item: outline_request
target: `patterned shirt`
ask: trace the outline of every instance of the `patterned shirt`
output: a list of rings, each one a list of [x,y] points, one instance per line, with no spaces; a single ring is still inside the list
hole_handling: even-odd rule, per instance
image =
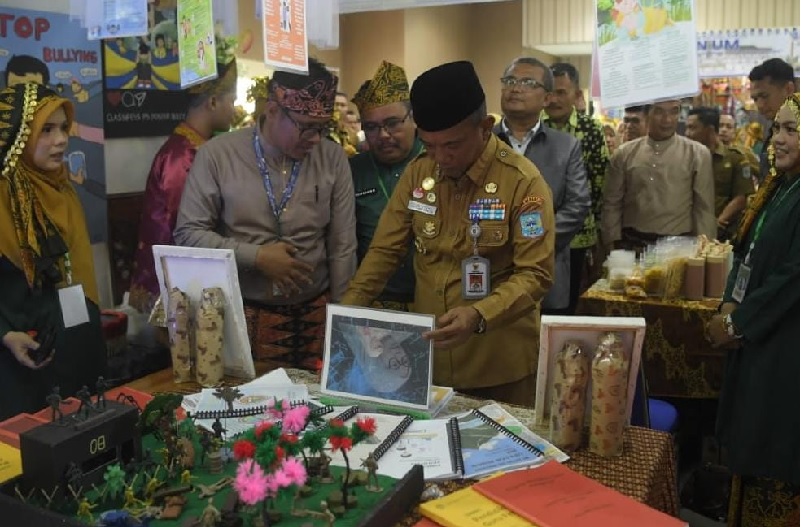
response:
[[[597,229],[601,222],[602,190],[610,162],[610,154],[606,145],[604,132],[601,124],[590,116],[578,114],[576,110],[572,110],[572,114],[566,124],[562,127],[558,126],[543,112],[541,121],[547,126],[568,133],[573,136],[580,142],[583,161],[589,181],[591,190],[591,210],[582,228],[571,242],[571,249],[593,247],[597,240]]]

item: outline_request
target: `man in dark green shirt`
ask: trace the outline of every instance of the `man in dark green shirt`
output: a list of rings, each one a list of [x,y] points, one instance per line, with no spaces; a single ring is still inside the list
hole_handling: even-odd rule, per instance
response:
[[[358,262],[362,261],[372,241],[377,224],[407,164],[423,152],[423,146],[417,137],[415,124],[412,118],[408,83],[404,70],[399,66],[383,61],[373,78],[363,84],[352,100],[358,108],[369,151],[352,157],[350,161],[355,189],[358,251]],[[388,282],[376,305],[388,309],[407,310],[407,304],[413,300],[415,284],[412,262],[412,246],[401,266]],[[428,192],[424,189],[418,189],[424,198]]]

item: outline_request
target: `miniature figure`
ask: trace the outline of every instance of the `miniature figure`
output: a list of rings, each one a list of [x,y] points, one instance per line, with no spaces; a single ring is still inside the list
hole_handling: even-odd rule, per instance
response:
[[[157,477],[160,467],[157,467],[153,474],[146,485],[145,490],[145,498],[150,501],[152,501],[154,493],[162,486],[166,483],[160,480]]]
[[[100,376],[97,380],[96,385],[97,395],[96,404],[96,408],[101,409],[99,408],[106,409],[106,402],[105,393],[110,389],[111,383],[105,380],[104,376]]]
[[[76,413],[76,417],[80,414],[82,414],[84,419],[88,418],[90,413],[94,408],[91,398],[91,393],[89,389],[86,385],[83,385],[81,389],[76,393],[76,397],[80,400],[80,407]]]
[[[367,469],[367,482],[365,489],[370,492],[382,492],[383,489],[380,487],[377,473],[378,467],[378,463],[371,454],[366,459],[362,460],[361,466]],[[374,482],[373,486],[371,483],[372,479]]]
[[[198,495],[199,499],[203,499],[212,497],[218,492],[231,484],[234,478],[229,477],[225,477],[210,485],[199,484],[194,486],[200,491]]]
[[[208,470],[210,474],[218,474],[222,473],[224,468],[224,464],[221,451],[219,450],[215,450],[210,452],[208,456]]]
[[[222,441],[224,440],[224,436],[227,430],[223,426],[219,418],[217,418],[212,425],[212,429],[214,433],[216,439]]]
[[[51,422],[56,422],[56,416],[58,413],[58,418],[59,422],[63,421],[63,414],[60,408],[62,403],[62,399],[60,395],[60,390],[59,386],[54,386],[50,394],[46,398],[47,403],[48,403],[52,411],[52,415]]]
[[[76,517],[88,523],[91,523],[95,520],[91,511],[98,505],[94,504],[91,504],[85,496],[79,503],[78,509],[76,515]]]
[[[204,509],[200,519],[200,523],[201,527],[215,527],[221,518],[221,514],[219,510],[213,506],[213,498],[209,498],[207,506]]]
[[[191,485],[191,481],[195,478],[191,475],[191,473],[189,469],[185,469],[181,474],[180,479],[180,484],[183,485]]]

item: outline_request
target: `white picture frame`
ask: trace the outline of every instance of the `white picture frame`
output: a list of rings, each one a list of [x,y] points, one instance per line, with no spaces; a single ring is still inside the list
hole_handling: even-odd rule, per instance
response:
[[[433,352],[432,342],[422,339],[422,333],[433,330],[436,318],[431,315],[332,304],[328,304],[327,309],[323,364],[321,379],[321,392],[327,395],[416,409],[428,410],[432,388]]]
[[[638,378],[644,338],[646,330],[646,320],[640,317],[605,317],[544,315],[541,319],[540,346],[536,385],[535,415],[534,426],[539,431],[549,430],[549,424],[551,404],[551,382],[557,354],[568,340],[580,342],[590,364],[597,347],[599,337],[605,333],[613,332],[622,336],[625,352],[629,364],[626,416],[626,423],[630,423],[636,384]],[[590,418],[590,389],[588,393],[586,418]]]
[[[233,250],[159,245],[153,245],[155,269],[159,284],[162,303],[166,310],[169,304],[168,299],[169,291],[173,288],[177,288],[187,294],[192,304],[193,315],[200,302],[203,288],[221,287],[225,298],[223,348],[224,374],[249,380],[255,378],[256,373],[248,337],[243,304],[236,263]]]

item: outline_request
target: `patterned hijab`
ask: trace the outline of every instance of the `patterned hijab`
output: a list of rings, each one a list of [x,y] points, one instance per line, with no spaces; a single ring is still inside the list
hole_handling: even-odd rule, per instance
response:
[[[737,249],[743,246],[749,239],[749,234],[754,223],[762,210],[772,198],[783,181],[783,174],[778,172],[775,165],[775,148],[770,140],[768,151],[769,172],[745,211],[738,229],[734,245]],[[781,107],[788,107],[796,117],[798,133],[800,128],[800,93],[794,93],[785,100]]]
[[[82,285],[86,296],[97,303],[98,297],[92,255],[83,210],[77,195],[69,180],[67,167],[63,164],[55,171],[43,171],[35,166],[34,153],[42,130],[49,117],[61,107],[65,111],[68,127],[73,123],[73,105],[40,84],[28,83],[0,90],[0,157],[3,161],[0,183],[0,256],[6,258],[23,271],[29,287],[33,288],[64,283],[65,256],[69,254],[74,281]]]

